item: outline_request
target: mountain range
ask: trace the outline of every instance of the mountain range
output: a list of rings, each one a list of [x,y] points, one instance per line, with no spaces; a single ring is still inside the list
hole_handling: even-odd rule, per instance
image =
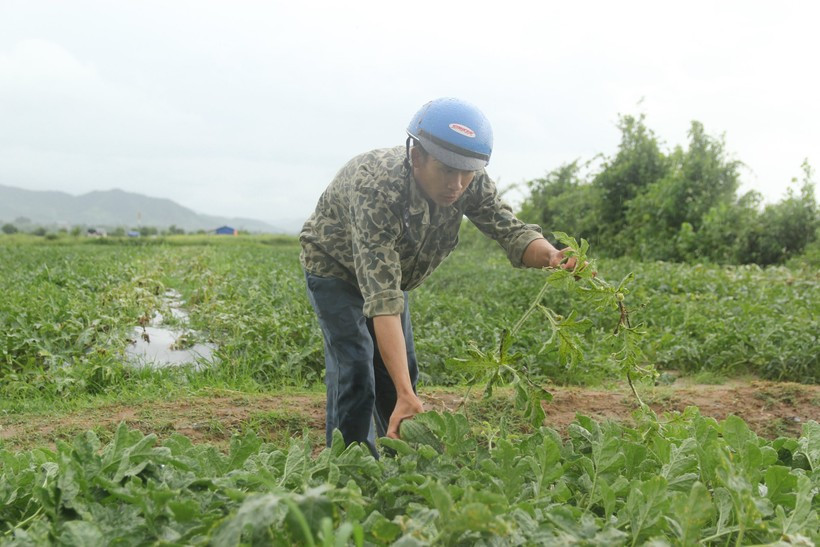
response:
[[[94,191],[77,196],[57,191],[35,191],[0,185],[0,225],[7,223],[49,226],[81,226],[103,228],[149,226],[161,229],[175,226],[190,232],[201,230],[209,231],[225,225],[255,233],[297,233],[302,225],[300,220],[283,222],[281,226],[275,226],[259,220],[244,218],[230,218],[199,214],[168,199],[151,197],[116,189],[105,191]]]

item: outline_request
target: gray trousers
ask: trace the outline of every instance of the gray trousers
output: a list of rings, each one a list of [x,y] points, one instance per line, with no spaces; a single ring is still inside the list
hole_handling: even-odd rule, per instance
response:
[[[372,320],[363,315],[364,300],[358,288],[349,283],[336,278],[322,277],[306,272],[307,294],[318,318],[323,335],[326,372],[325,382],[327,388],[326,439],[330,445],[334,429],[339,429],[346,444],[357,442],[366,443],[375,457],[379,457],[375,444],[376,435],[385,437],[389,419],[397,400],[396,390],[382,359],[376,343]],[[418,371],[406,292],[405,305],[401,320],[406,346],[409,371],[414,391],[416,386]]]

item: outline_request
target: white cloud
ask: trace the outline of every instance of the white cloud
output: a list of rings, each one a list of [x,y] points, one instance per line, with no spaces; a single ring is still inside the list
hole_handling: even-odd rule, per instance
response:
[[[104,156],[111,154],[161,154],[169,148],[184,149],[207,143],[207,132],[197,119],[149,96],[138,89],[109,80],[102,76],[92,64],[82,62],[60,45],[40,39],[27,39],[15,44],[8,54],[0,53],[0,110],[3,122],[0,145]]]
[[[820,113],[814,57],[820,46],[814,25],[820,10],[812,1],[797,1],[775,7],[768,3],[733,0],[719,3],[699,1],[678,5],[646,1],[563,3],[416,0],[411,4],[363,0],[352,3],[271,1],[232,3],[205,0],[172,2],[7,0],[0,5],[0,183],[77,193],[116,186],[143,191],[212,214],[270,218],[308,215],[321,191],[344,161],[368,148],[401,144],[406,123],[422,102],[441,95],[460,96],[482,106],[495,127],[496,147],[489,171],[505,185],[537,177],[563,163],[617,152],[617,115],[644,112],[649,126],[669,145],[684,144],[691,119],[702,121],[710,135],[726,134],[727,149],[749,166],[744,185],[777,200],[790,177],[799,175],[803,157],[818,165]]]

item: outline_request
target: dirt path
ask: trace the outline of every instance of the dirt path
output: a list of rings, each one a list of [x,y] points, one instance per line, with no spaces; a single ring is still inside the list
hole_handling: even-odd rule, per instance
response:
[[[196,442],[207,442],[224,447],[234,433],[253,430],[265,440],[286,445],[289,439],[306,433],[320,446],[324,437],[324,397],[322,393],[292,394],[251,394],[221,391],[217,393],[171,401],[151,401],[129,405],[106,405],[63,414],[9,414],[0,416],[0,447],[15,451],[41,446],[53,447],[58,440],[68,440],[80,432],[93,429],[103,441],[107,440],[121,421],[146,433],[152,432],[163,438],[175,433],[183,434]],[[797,436],[806,420],[820,420],[820,386],[787,383],[733,381],[720,385],[697,385],[681,383],[642,390],[642,398],[657,412],[682,411],[689,406],[698,406],[702,414],[720,420],[731,414],[740,415],[759,435],[771,438],[784,435]],[[555,387],[551,389],[555,399],[545,407],[548,425],[562,433],[578,412],[600,420],[610,419],[628,422],[637,405],[626,387],[611,390]],[[508,418],[515,424],[515,413],[509,396],[502,395],[485,402],[475,390],[464,407],[465,389],[424,389],[421,396],[428,410],[454,410],[465,407],[471,419],[492,424]]]

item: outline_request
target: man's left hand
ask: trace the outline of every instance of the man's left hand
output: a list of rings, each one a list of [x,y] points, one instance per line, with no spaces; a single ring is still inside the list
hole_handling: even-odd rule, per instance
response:
[[[387,431],[387,437],[398,439],[401,422],[407,419],[411,419],[415,415],[424,411],[422,401],[413,393],[406,396],[398,398],[392,414],[391,414]]]
[[[566,254],[571,249],[567,248],[560,250],[556,249],[548,240],[541,238],[532,241],[526,248],[522,260],[523,264],[528,267],[535,268],[543,268],[547,267],[556,268],[561,268],[569,270],[575,270],[577,263],[577,258],[573,256],[567,257]],[[587,267],[588,261],[579,267],[583,269]]]

